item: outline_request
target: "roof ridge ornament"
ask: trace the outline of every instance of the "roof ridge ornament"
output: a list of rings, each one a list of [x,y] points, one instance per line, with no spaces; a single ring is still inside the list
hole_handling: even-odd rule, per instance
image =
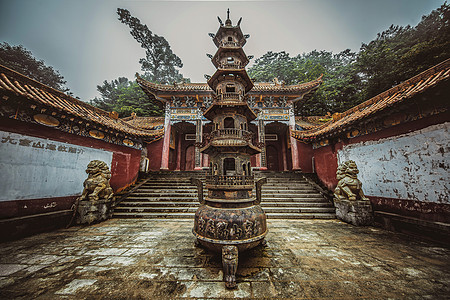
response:
[[[222,20],[221,20],[219,16],[217,16],[219,22],[222,27],[224,25]]]

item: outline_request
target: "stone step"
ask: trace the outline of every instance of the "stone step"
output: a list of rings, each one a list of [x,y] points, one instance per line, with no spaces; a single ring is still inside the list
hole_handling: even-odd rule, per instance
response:
[[[121,203],[116,209],[121,209],[137,207],[197,207],[200,205],[198,201],[126,201]],[[332,207],[332,204],[327,202],[262,202],[261,205],[263,208],[268,207],[276,207],[280,208],[282,207],[286,208],[311,207],[325,207],[327,208]]]
[[[140,195],[142,194],[132,194],[125,200],[121,203],[128,201],[143,201],[143,202],[147,201],[151,202],[158,201],[174,201],[178,202],[189,201],[197,201],[198,197],[197,194],[188,195],[184,195],[180,196],[179,194],[167,195],[163,194],[159,195],[152,195],[150,196],[146,194]],[[320,202],[329,203],[328,201],[319,195],[307,196],[300,197],[298,194],[293,196],[285,197],[282,196],[278,197],[264,197],[263,195],[262,201],[263,203],[268,202],[290,202],[294,203],[303,202]]]
[[[164,185],[171,186],[178,185],[189,186],[193,186],[190,181],[148,181],[142,186],[153,186]]]
[[[205,181],[205,173],[166,173],[162,172],[155,174],[137,190],[115,208],[114,217],[119,218],[178,218],[193,219],[195,212],[199,206],[197,188],[190,183],[190,178],[195,177]],[[335,218],[335,210],[331,203],[329,202],[299,174],[289,173],[255,173],[255,178],[267,177],[268,182],[262,187],[262,195],[263,199],[261,205],[269,219],[306,219],[319,218],[324,219]],[[208,195],[204,183],[204,196]]]
[[[181,207],[177,206],[156,206],[152,207],[146,206],[130,207],[126,207],[120,206],[115,208],[115,213],[128,212],[138,213],[159,212],[173,213],[186,212],[195,213],[197,209],[197,206],[185,206]],[[336,209],[329,207],[303,207],[299,208],[285,207],[266,207],[262,205],[263,210],[267,213],[283,213],[288,214],[309,213],[334,213]]]
[[[300,190],[316,190],[310,185],[288,185],[282,184],[284,185],[263,185],[262,189],[265,190],[274,190],[281,191]]]
[[[267,213],[267,218],[270,219],[335,219],[336,217],[335,213],[303,213],[299,214],[283,213]]]
[[[127,212],[129,213],[122,212],[120,213],[114,213],[114,218],[152,218],[165,219],[163,218],[170,219],[189,219],[194,220],[194,213],[187,213],[189,212],[183,213],[135,213]],[[288,214],[282,213],[267,213],[267,218],[270,219],[334,219],[336,218],[335,214],[331,213],[319,213],[321,214],[313,213],[292,214],[286,213]]]

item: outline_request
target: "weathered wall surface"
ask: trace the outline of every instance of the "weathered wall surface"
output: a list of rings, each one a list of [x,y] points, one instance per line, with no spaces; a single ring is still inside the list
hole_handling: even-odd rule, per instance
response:
[[[149,170],[152,171],[156,171],[160,170],[161,166],[162,149],[163,145],[163,139],[160,139],[147,145],[147,156],[149,160]]]
[[[95,159],[104,161],[111,167],[113,152],[76,145],[14,133],[0,131],[0,174],[0,201],[62,197],[78,195],[82,192],[82,185],[87,176],[85,170],[88,163]]]
[[[360,171],[359,177],[363,184],[363,189],[366,195],[389,198],[417,200],[428,202],[450,204],[449,194],[450,186],[450,157],[449,153],[450,149],[450,122],[442,123],[404,134],[374,141],[367,141],[349,145],[344,145],[342,149],[337,151],[339,162],[354,160],[357,164]]]

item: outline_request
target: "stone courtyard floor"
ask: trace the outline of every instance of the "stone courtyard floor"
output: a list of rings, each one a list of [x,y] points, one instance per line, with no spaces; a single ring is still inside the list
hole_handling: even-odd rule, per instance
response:
[[[240,255],[236,290],[226,290],[222,281],[221,257],[195,247],[191,229],[193,220],[126,220],[114,219],[89,227],[73,227],[0,244],[0,299],[166,299],[181,298],[218,299],[229,298],[316,299],[320,298],[341,299],[450,299],[450,249],[399,234],[372,227],[357,227],[335,220],[270,220],[266,247],[256,248]]]

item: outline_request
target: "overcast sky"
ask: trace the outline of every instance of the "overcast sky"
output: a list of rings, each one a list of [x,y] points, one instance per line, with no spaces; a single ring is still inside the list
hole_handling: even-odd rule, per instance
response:
[[[77,96],[86,101],[98,95],[96,86],[106,80],[111,80],[121,76],[133,79],[136,72],[140,72],[139,58],[144,57],[145,52],[129,33],[129,28],[117,20],[117,7],[126,8],[154,33],[166,37],[174,52],[183,60],[182,74],[193,82],[205,82],[203,74],[213,74],[215,70],[205,53],[215,54],[216,49],[207,33],[218,31],[217,15],[226,20],[226,9],[230,8],[233,25],[242,16],[241,29],[251,35],[244,49],[247,55],[254,55],[256,59],[269,51],[286,51],[293,56],[316,49],[339,52],[348,48],[358,52],[362,42],[368,42],[375,38],[377,33],[386,29],[391,25],[416,25],[422,17],[443,4],[445,0],[309,0],[287,1],[156,1],[134,0],[0,0],[0,41],[23,46],[32,51],[35,57],[54,67],[64,76],[71,91]]]

